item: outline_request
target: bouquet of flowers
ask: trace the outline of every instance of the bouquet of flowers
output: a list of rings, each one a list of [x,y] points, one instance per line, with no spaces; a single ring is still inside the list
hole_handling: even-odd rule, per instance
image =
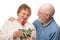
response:
[[[31,37],[32,31],[35,29],[31,29],[29,28],[28,30],[24,29],[19,29],[23,31],[23,35],[20,37],[20,40],[23,40],[28,37]],[[22,21],[21,25],[22,24],[24,27],[25,21]]]

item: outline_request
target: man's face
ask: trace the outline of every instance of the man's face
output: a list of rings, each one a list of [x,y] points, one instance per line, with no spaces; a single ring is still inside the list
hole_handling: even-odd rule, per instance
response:
[[[24,10],[21,10],[21,12],[19,12],[18,17],[19,20],[20,18],[20,21],[25,20],[26,22],[29,17],[30,17],[31,13],[30,14],[28,9]]]
[[[39,18],[42,23],[45,21],[46,21],[47,17],[47,14],[42,11],[39,10],[38,13]]]

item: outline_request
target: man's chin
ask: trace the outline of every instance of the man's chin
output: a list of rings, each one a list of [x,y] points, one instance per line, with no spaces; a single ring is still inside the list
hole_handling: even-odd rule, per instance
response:
[[[40,20],[41,23],[45,22],[41,20]]]

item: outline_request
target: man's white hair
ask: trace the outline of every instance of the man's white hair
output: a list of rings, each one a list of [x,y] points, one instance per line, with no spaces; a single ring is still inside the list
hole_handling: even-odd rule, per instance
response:
[[[54,15],[55,11],[55,10],[52,4],[43,4],[42,6],[41,4],[40,11],[43,11],[45,13],[50,13],[52,17]]]

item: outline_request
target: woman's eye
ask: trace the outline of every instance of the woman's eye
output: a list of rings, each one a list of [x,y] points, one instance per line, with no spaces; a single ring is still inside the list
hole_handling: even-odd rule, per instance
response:
[[[26,14],[24,13],[23,13],[24,15]]]

